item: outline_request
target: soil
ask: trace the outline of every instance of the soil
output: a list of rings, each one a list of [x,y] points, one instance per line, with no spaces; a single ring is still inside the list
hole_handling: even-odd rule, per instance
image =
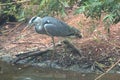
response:
[[[102,19],[98,21],[93,20],[89,18],[87,18],[82,14],[75,15],[69,14],[63,21],[70,25],[75,27],[80,30],[83,35],[83,38],[79,39],[69,39],[69,40],[80,52],[81,56],[80,56],[72,51],[72,49],[67,47],[67,51],[65,48],[65,46],[62,42],[62,45],[57,47],[57,53],[54,55],[56,56],[54,60],[55,60],[57,64],[61,67],[61,66],[65,68],[74,68],[75,64],[79,64],[78,66],[84,65],[84,69],[89,68],[91,69],[93,67],[94,70],[93,71],[96,69],[103,72],[116,62],[120,57],[120,23],[116,24],[110,26],[110,31],[109,35],[105,29],[105,26],[102,21]],[[52,46],[51,39],[52,38],[46,35],[37,34],[34,29],[35,28],[29,29],[28,29],[24,32],[22,32],[23,28],[28,24],[26,23],[7,23],[5,24],[4,24],[0,31],[1,31],[0,38],[0,56],[3,57],[7,55],[13,56],[12,57],[13,59],[16,58],[15,55],[20,54],[21,54],[24,52],[26,52],[38,50],[44,50],[49,47]],[[37,57],[37,59],[35,59],[35,62],[39,61],[43,61],[42,62],[52,59],[49,57],[53,54],[51,53],[49,53],[49,55],[46,54],[41,57]],[[56,43],[64,39],[65,38],[55,37],[55,41]],[[120,67],[119,64],[118,67]]]

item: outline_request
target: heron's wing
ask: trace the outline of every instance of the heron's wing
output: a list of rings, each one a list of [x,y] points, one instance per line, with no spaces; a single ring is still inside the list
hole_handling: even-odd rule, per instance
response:
[[[66,36],[70,34],[68,30],[69,29],[67,29],[64,27],[57,26],[53,24],[45,24],[44,27],[46,31],[47,34],[53,36]]]

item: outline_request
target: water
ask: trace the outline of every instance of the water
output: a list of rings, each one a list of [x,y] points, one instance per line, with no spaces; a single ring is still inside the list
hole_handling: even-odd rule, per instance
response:
[[[90,73],[86,74],[85,72],[85,74],[71,71],[65,71],[53,69],[44,68],[34,67],[26,65],[22,66],[24,65],[13,65],[3,62],[0,61],[0,80],[94,80],[97,75],[98,77],[98,75]],[[100,79],[98,80],[120,80],[120,74],[108,74],[106,75]]]

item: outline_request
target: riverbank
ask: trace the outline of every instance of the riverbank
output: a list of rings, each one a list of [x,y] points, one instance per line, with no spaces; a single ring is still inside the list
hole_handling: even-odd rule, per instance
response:
[[[18,63],[30,65],[38,66],[43,67],[50,67],[49,63],[50,64],[52,64],[53,69],[54,68],[66,70],[70,70],[80,72],[92,73],[93,72],[104,72],[114,64],[120,57],[120,23],[113,25],[110,26],[110,31],[111,29],[109,36],[108,34],[104,27],[103,23],[100,21],[94,21],[90,19],[86,19],[84,15],[81,14],[77,15],[70,15],[72,14],[69,15],[63,20],[70,25],[75,27],[80,30],[83,34],[84,35],[82,39],[71,39],[69,40],[72,45],[74,45],[77,50],[79,50],[80,55],[64,43],[60,43],[60,45],[56,47],[57,49],[57,53],[56,51],[55,57],[51,63],[51,61],[52,52],[49,52],[42,55],[36,57],[32,56],[19,61]],[[25,52],[37,51],[37,50],[41,51],[52,46],[51,39],[49,36],[37,34],[34,30],[34,29],[27,30],[26,32],[22,33],[21,34],[22,29],[26,26],[27,23],[9,23],[4,25],[1,31],[0,38],[0,56],[3,61],[11,62],[17,58],[16,55],[21,54]],[[119,64],[113,69],[112,69],[111,73],[120,73],[120,66]],[[55,41],[57,43],[63,40],[63,38],[57,38],[56,36]]]

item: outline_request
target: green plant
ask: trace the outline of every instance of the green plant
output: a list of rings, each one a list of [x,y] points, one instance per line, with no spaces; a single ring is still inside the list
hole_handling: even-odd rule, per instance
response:
[[[6,16],[6,21],[8,21],[12,20],[12,17],[9,16],[14,16],[15,19],[16,17],[17,21],[21,16],[22,9],[21,4],[16,3],[14,2],[10,2],[12,1],[8,0],[3,3],[1,1],[1,6],[0,15],[2,18],[2,15]],[[13,19],[13,21],[14,21],[14,20]]]
[[[58,15],[60,14],[62,17],[66,16],[66,12],[65,8],[68,7],[72,6],[72,5],[76,3],[74,2],[78,0],[72,1],[74,0],[41,0],[39,4],[39,10],[38,15],[42,16],[49,15],[53,16]]]
[[[2,13],[9,15],[14,15],[17,19],[18,21],[22,21],[29,17],[37,15],[42,17],[45,16],[49,16],[47,15],[53,16],[60,15],[62,17],[66,16],[66,7],[70,7],[74,5],[78,0],[31,0],[28,4],[24,4],[27,2],[18,3],[18,2],[17,0],[14,4],[12,1],[13,0],[6,0],[5,3],[6,4],[2,3],[1,2],[2,6],[4,4],[4,7],[1,9],[0,14],[4,14]]]
[[[107,26],[105,26],[108,32],[110,32],[110,27],[108,27],[112,24],[115,24],[119,22],[120,20],[120,2],[119,4],[120,1],[118,0],[85,0],[82,5],[83,6],[81,6],[77,9],[75,13],[77,14],[80,13],[84,13],[86,17],[91,17],[93,19],[99,20],[104,13],[103,23],[104,21]]]

